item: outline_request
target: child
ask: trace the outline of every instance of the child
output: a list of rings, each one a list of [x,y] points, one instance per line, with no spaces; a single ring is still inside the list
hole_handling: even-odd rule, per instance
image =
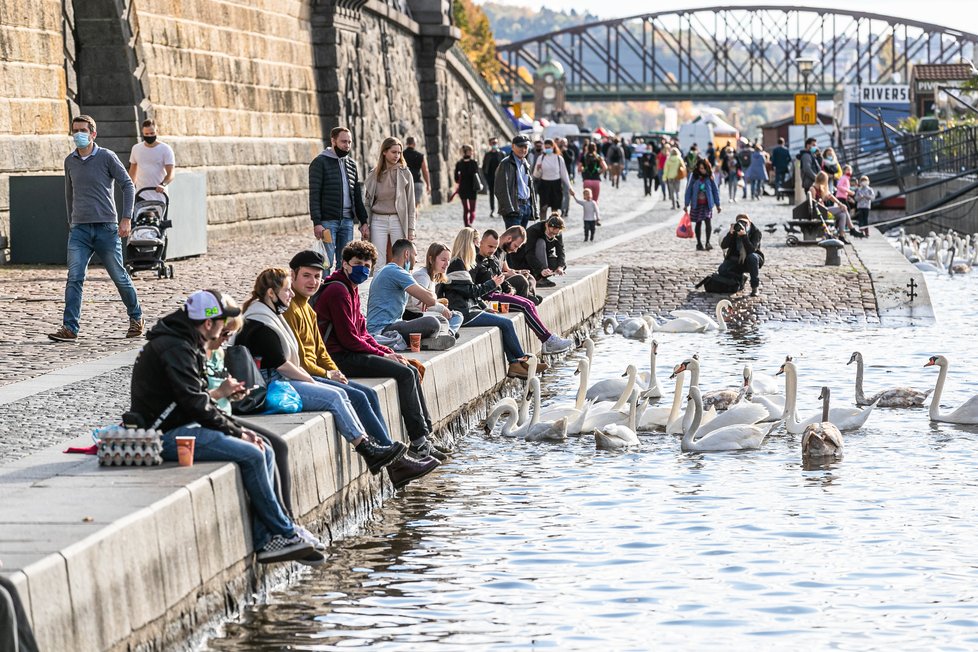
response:
[[[583,189],[583,200],[577,199],[572,187],[570,193],[576,203],[583,207],[584,235],[584,241],[587,242],[590,234],[590,241],[594,240],[596,226],[600,225],[600,217],[598,205],[596,201],[592,199],[592,192],[590,188]]]
[[[869,215],[871,204],[876,194],[869,184],[869,177],[864,175],[859,178],[859,188],[855,191],[856,211],[856,216],[860,229],[864,235],[868,235]]]

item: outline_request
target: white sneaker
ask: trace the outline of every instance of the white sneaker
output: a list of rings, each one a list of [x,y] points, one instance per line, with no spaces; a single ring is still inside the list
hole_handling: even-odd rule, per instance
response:
[[[573,346],[574,342],[572,339],[562,338],[554,334],[547,341],[543,343],[542,350],[544,354],[550,355],[562,353],[567,351]]]
[[[314,546],[315,550],[319,552],[324,552],[327,546],[310,531],[297,523],[293,523],[297,535]]]

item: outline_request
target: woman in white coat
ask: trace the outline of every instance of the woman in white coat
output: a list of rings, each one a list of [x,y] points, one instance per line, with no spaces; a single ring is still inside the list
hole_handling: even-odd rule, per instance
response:
[[[397,138],[389,137],[383,141],[379,161],[376,167],[369,172],[365,181],[364,196],[369,222],[361,227],[362,236],[369,239],[378,251],[378,259],[374,269],[379,270],[388,262],[391,244],[399,239],[414,240],[417,215],[413,177],[405,162],[402,144]]]

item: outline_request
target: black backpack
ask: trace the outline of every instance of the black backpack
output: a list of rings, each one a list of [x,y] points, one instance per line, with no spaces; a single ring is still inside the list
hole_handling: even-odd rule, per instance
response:
[[[236,415],[246,414],[253,414],[264,411],[267,386],[249,349],[242,345],[232,345],[225,350],[225,367],[228,373],[237,380],[244,382],[247,388],[254,388],[240,400],[232,403],[232,413]]]
[[[716,294],[733,294],[743,289],[745,285],[745,278],[743,274],[732,276],[724,275],[717,273],[712,273],[696,284],[695,289],[702,287],[705,292]]]

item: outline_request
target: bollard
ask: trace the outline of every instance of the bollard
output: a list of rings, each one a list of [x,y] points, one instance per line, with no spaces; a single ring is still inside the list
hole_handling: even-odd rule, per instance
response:
[[[839,251],[845,246],[841,241],[833,238],[831,238],[819,242],[818,245],[826,249],[826,253],[825,266],[841,266],[841,259]]]

